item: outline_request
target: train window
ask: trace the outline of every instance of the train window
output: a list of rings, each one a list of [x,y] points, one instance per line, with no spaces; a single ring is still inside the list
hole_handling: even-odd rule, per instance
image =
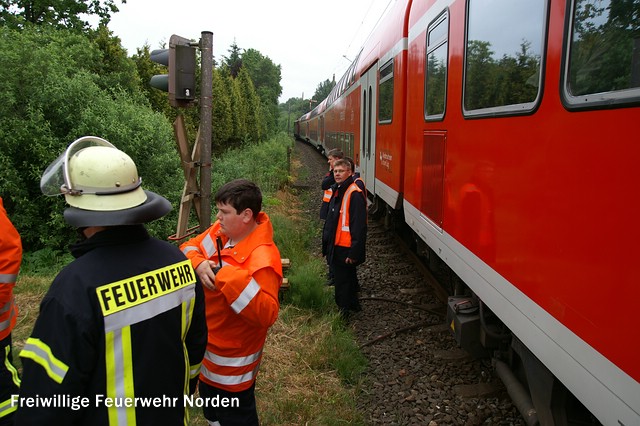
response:
[[[444,116],[445,108],[447,73],[448,55],[448,15],[446,11],[434,21],[429,27],[427,33],[426,63],[425,82],[425,97],[424,112],[426,120],[441,120]]]
[[[466,116],[474,116],[532,112],[540,98],[544,39],[546,31],[547,0],[494,0],[490,9],[484,0],[468,0],[468,20],[467,25],[463,97],[463,108]]]
[[[573,0],[571,4],[571,22],[564,76],[564,99],[568,107],[607,105],[606,106],[640,101],[640,26],[639,22],[640,0],[619,1],[609,0]]]
[[[379,73],[378,105],[378,119],[379,123],[389,123],[392,121],[393,109],[393,59],[381,67]]]

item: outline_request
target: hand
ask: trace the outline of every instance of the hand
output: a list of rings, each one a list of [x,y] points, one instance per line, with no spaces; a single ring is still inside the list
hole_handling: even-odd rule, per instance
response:
[[[215,274],[212,268],[216,266],[215,262],[209,260],[205,260],[205,261],[199,264],[195,271],[200,279],[201,283],[206,287],[211,290],[215,290]]]
[[[345,264],[355,264],[356,262],[356,260],[354,259],[352,259],[348,257],[345,260]]]

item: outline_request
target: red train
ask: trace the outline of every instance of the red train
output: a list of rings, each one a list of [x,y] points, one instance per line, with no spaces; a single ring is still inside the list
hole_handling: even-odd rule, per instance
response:
[[[640,321],[634,294],[640,286],[635,266],[640,252],[640,204],[636,199],[640,176],[640,0],[396,0],[329,97],[295,123],[295,135],[324,151],[337,146],[353,157],[366,183],[374,210],[407,224],[419,250],[445,262],[459,279],[450,287],[449,320],[460,344],[478,355],[492,354],[504,379],[518,378],[513,392],[525,391],[517,402],[525,416],[546,425],[594,421],[609,425],[640,425]]]

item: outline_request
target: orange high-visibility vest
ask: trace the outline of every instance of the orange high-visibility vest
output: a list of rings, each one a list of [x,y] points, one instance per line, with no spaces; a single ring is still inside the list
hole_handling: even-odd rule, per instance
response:
[[[362,192],[354,181],[346,190],[341,203],[339,220],[336,228],[335,245],[343,247],[351,247],[351,235],[349,227],[349,210],[351,199],[351,194],[354,192]]]
[[[0,198],[0,340],[6,338],[11,332],[15,325],[18,314],[18,310],[14,300],[13,291],[21,264],[22,252],[21,240],[19,234],[9,219],[3,205],[2,198]]]

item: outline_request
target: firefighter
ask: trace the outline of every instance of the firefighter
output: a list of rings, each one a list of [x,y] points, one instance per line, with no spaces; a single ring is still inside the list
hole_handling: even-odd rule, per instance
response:
[[[268,329],[276,321],[279,309],[278,293],[282,278],[282,269],[279,251],[273,241],[273,229],[268,214],[261,212],[262,198],[260,190],[254,183],[243,179],[238,179],[224,185],[216,192],[215,199],[218,210],[216,222],[206,231],[181,245],[181,249],[191,261],[205,288],[205,300],[208,330],[208,342],[200,376],[199,393],[206,398],[225,398],[238,401],[240,406],[221,407],[203,407],[204,414],[210,424],[225,426],[237,425],[250,426],[259,424],[254,391],[256,378]]]
[[[16,408],[11,402],[11,396],[18,393],[20,381],[17,371],[13,364],[11,337],[11,333],[15,325],[18,313],[17,307],[14,301],[13,289],[15,285],[22,259],[22,248],[20,235],[8,217],[1,196],[0,198],[0,426],[12,425],[12,419]]]
[[[87,136],[74,141],[62,155],[48,167],[41,179],[41,189],[47,195],[63,194],[70,207],[64,211],[64,220],[79,231],[82,239],[70,248],[75,259],[57,275],[40,305],[40,311],[32,332],[20,354],[23,365],[23,377],[15,425],[187,425],[184,396],[194,392],[206,342],[203,290],[190,263],[177,247],[149,236],[143,224],[161,218],[171,210],[171,204],[159,195],[142,189],[136,166],[129,156],[102,138]]]

